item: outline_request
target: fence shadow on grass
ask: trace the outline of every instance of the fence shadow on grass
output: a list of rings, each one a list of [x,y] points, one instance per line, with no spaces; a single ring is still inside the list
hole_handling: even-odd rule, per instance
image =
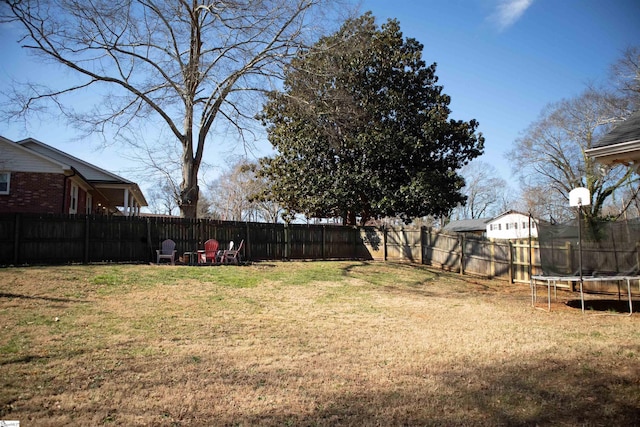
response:
[[[40,300],[52,302],[71,303],[86,303],[90,301],[83,300],[63,298],[42,296],[35,296],[19,294],[0,292],[0,298],[15,299],[21,299]]]

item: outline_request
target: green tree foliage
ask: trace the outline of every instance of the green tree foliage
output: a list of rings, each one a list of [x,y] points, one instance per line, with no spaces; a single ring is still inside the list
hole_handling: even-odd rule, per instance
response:
[[[449,119],[449,98],[437,84],[436,63],[426,66],[422,58],[423,45],[411,37],[403,40],[398,21],[392,20],[378,28],[372,14],[368,13],[356,19],[348,20],[336,34],[320,39],[311,49],[301,52],[292,62],[285,75],[284,89],[270,94],[262,118],[277,155],[262,160],[262,173],[271,184],[264,197],[278,202],[291,213],[302,213],[309,217],[343,217],[346,224],[355,224],[358,216],[362,224],[372,218],[397,216],[407,222],[416,217],[446,214],[466,198],[460,193],[465,181],[456,171],[482,153],[484,138],[476,132],[478,124],[474,119],[468,122]]]

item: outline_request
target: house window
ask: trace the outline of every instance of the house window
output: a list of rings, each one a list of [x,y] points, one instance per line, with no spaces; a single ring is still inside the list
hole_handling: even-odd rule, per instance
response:
[[[79,190],[77,185],[73,184],[72,184],[71,188],[70,197],[70,201],[69,214],[76,214],[77,212],[78,200],[78,194]]]
[[[10,173],[8,172],[0,172],[0,194],[5,195],[9,194],[10,186]]]
[[[92,213],[92,195],[88,194],[86,196],[86,203],[85,212],[88,216],[89,215]]]

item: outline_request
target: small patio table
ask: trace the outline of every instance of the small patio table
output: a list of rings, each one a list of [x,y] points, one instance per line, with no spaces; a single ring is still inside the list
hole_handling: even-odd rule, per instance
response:
[[[190,266],[193,266],[198,264],[198,252],[196,251],[194,252],[184,252],[183,257],[184,261]]]

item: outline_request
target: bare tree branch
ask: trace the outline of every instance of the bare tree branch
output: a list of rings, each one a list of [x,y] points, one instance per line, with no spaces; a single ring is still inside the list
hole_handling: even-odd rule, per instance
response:
[[[46,100],[53,100],[61,112],[87,132],[105,132],[113,128],[118,138],[125,127],[134,126],[140,120],[159,119],[159,124],[170,131],[182,148],[181,161],[180,208],[183,216],[195,216],[198,197],[198,176],[208,138],[214,128],[226,121],[238,130],[245,129],[244,121],[255,116],[256,104],[248,112],[241,99],[246,91],[265,91],[274,85],[268,80],[282,76],[282,68],[292,54],[305,45],[305,38],[319,35],[315,22],[322,22],[327,32],[332,29],[329,20],[316,21],[312,15],[321,12],[323,5],[336,5],[336,0],[242,0],[206,2],[202,0],[33,0],[29,1],[7,0],[0,19],[21,25],[23,46],[45,60],[62,65],[73,72],[78,81],[61,88],[35,92],[31,85],[31,95],[9,98],[9,102],[21,101],[14,114],[25,115]],[[103,99],[92,111],[73,110],[63,99],[64,95],[90,87]]]

